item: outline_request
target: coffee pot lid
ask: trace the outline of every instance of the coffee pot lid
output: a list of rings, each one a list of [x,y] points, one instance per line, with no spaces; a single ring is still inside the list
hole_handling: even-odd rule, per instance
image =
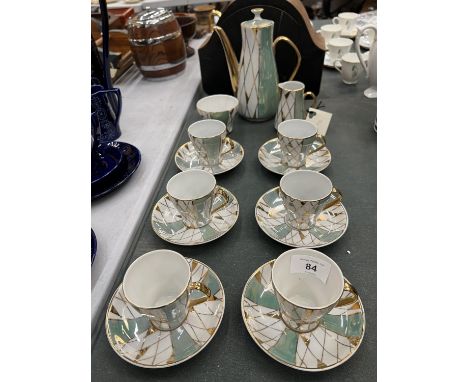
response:
[[[241,25],[242,27],[253,28],[260,28],[269,27],[274,25],[274,21],[270,20],[264,19],[261,17],[261,13],[265,10],[262,8],[254,8],[250,11],[255,15],[254,19],[242,22]]]
[[[152,9],[149,7],[145,7],[142,11],[137,14],[128,20],[128,27],[142,27],[153,26],[165,23],[175,18],[171,10],[163,8],[158,8]]]

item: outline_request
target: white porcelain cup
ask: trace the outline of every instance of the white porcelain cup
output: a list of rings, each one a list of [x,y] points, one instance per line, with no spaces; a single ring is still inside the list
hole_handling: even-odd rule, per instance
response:
[[[213,119],[205,119],[191,124],[188,129],[188,135],[193,145],[199,156],[199,160],[205,165],[210,166],[214,166],[220,163],[224,154],[225,154],[234,148],[234,145],[231,139],[226,137],[227,135],[226,125],[221,121]]]
[[[348,33],[352,32],[356,24],[357,18],[360,16],[356,13],[352,12],[343,12],[338,14],[338,16],[333,18],[332,22],[341,26],[342,28],[342,33]]]
[[[278,139],[283,156],[282,157],[282,163],[287,165],[288,167],[297,168],[305,165],[307,154],[317,151],[326,145],[325,137],[319,134],[315,125],[309,121],[301,119],[290,119],[280,123],[278,126]]]
[[[328,43],[330,39],[340,37],[342,26],[337,24],[326,24],[328,25],[323,25],[320,29],[320,33],[323,37],[325,41],[326,46],[328,46]]]
[[[336,60],[334,64],[335,68],[340,72],[342,77],[342,81],[346,84],[357,84],[359,76],[363,70],[360,62],[358,57],[356,53],[347,53],[342,56],[341,60]]]
[[[189,264],[183,256],[175,251],[161,249],[146,253],[135,260],[128,268],[124,276],[122,286],[125,299],[142,314],[147,316],[159,330],[174,330],[183,323],[187,316],[191,305],[204,301],[211,296],[211,291],[207,286],[199,282],[191,283],[191,272]],[[205,296],[195,300],[190,300],[190,294],[192,290],[200,290]]]
[[[345,287],[345,279],[339,266],[330,258],[321,252],[312,249],[296,248],[282,253],[274,262],[272,269],[272,282],[279,305],[280,314],[285,324],[291,329],[298,332],[310,332],[318,326],[321,318],[332,310],[338,303]]]
[[[314,226],[318,217],[322,211],[342,201],[342,194],[333,185],[330,179],[326,176],[316,171],[304,170],[297,170],[283,176],[280,181],[280,192],[286,211],[285,222],[295,228],[301,230],[308,230]]]
[[[338,37],[340,38],[336,38],[329,40],[328,45],[328,53],[331,61],[333,62],[337,60],[341,59],[342,56],[350,51],[352,44],[353,46],[353,42],[351,39]]]
[[[205,97],[199,100],[196,105],[198,113],[205,119],[214,119],[225,123],[228,133],[231,133],[233,129],[233,119],[237,111],[239,103],[236,97],[222,94],[218,94]]]
[[[213,175],[205,171],[196,169],[192,169],[174,175],[168,182],[166,186],[168,197],[180,214],[185,225],[190,228],[200,228],[210,223],[212,214],[227,204],[230,198],[223,189],[216,185],[216,180]],[[222,202],[217,204],[217,208],[213,208],[216,198],[221,198]]]

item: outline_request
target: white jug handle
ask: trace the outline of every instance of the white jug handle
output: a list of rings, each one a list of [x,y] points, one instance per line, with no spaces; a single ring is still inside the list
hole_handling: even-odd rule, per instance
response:
[[[377,40],[377,30],[374,25],[367,24],[369,25],[365,25],[362,29],[358,28],[358,31],[355,40],[355,49],[361,64],[363,67],[365,71],[367,76],[369,75],[368,69],[368,65],[365,61],[361,51],[359,42],[362,35],[367,29],[373,29],[375,33],[374,42]]]
[[[338,17],[334,17],[332,20],[332,23],[335,24],[339,24],[339,18]]]

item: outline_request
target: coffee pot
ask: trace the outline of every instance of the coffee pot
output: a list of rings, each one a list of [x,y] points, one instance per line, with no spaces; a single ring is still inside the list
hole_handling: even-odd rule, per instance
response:
[[[256,16],[251,20],[241,22],[242,46],[240,61],[238,62],[230,41],[223,29],[218,26],[214,26],[214,30],[220,38],[225,54],[230,76],[232,88],[239,101],[239,114],[246,119],[252,121],[263,121],[271,119],[275,116],[279,100],[278,79],[274,50],[278,42],[283,41],[288,43],[294,50],[297,56],[297,62],[289,80],[294,78],[299,68],[302,58],[296,45],[288,38],[284,36],[278,36],[273,42],[274,21],[261,18],[262,8],[253,8],[252,13]]]
[[[359,59],[366,73],[369,80],[369,88],[365,89],[364,95],[368,98],[377,98],[377,30],[376,26],[369,24],[358,30],[357,35],[355,39],[355,49]],[[369,53],[369,57],[367,63],[365,61],[362,55],[360,48],[359,42],[362,35],[368,29],[374,31],[374,39],[370,47]]]

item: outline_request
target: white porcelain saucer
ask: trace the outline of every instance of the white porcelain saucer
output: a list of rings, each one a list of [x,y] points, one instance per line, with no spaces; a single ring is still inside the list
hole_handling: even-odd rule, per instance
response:
[[[200,162],[198,154],[193,145],[192,142],[187,142],[178,149],[175,155],[175,162],[177,166],[182,172],[191,169],[200,169],[208,172],[214,175],[220,174],[228,171],[236,167],[242,160],[244,156],[244,149],[239,143],[227,137],[232,143],[234,147],[223,155],[222,160],[219,164],[212,167],[206,166]],[[228,143],[226,143],[225,148],[229,148]]]
[[[342,203],[337,204],[323,211],[317,219],[315,226],[308,230],[299,230],[294,228],[285,222],[286,211],[281,197],[279,193],[279,187],[276,187],[263,194],[258,201],[255,208],[255,214],[257,222],[261,229],[271,238],[283,244],[293,247],[316,248],[322,247],[330,244],[336,241],[346,232],[349,222],[347,211]]]
[[[176,329],[169,331],[159,331],[147,317],[141,314],[125,300],[122,291],[122,285],[119,286],[110,301],[106,315],[105,322],[107,337],[112,348],[122,359],[136,366],[147,368],[163,368],[173,366],[188,360],[200,352],[214,337],[221,323],[225,307],[225,298],[223,286],[214,271],[206,265],[197,260],[186,258],[190,265],[192,274],[191,278],[192,282],[202,282],[209,288],[212,294],[208,300],[194,305],[190,308],[188,316],[182,325]],[[198,291],[192,291],[190,297],[192,299],[198,299],[204,295]]]
[[[283,175],[299,169],[303,169],[317,171],[321,171],[328,167],[331,161],[331,152],[325,147],[315,152],[308,154],[306,158],[306,164],[299,168],[291,168],[281,162],[283,155],[277,137],[268,141],[261,146],[258,152],[258,158],[261,164],[267,169],[277,174]]]
[[[330,68],[335,68],[334,63],[330,58],[329,53],[327,50],[325,53],[324,62],[324,66]],[[364,61],[368,61],[369,53],[368,51],[363,53],[362,54]],[[341,66],[341,64],[339,61],[338,66]]]
[[[357,27],[352,27],[354,28],[349,31],[342,31],[340,35],[344,38],[355,38],[357,34],[357,30],[358,31]]]
[[[157,235],[164,240],[175,244],[188,246],[204,244],[217,239],[227,233],[233,227],[237,220],[239,213],[239,205],[237,200],[233,194],[227,189],[219,187],[225,191],[229,198],[228,203],[217,210],[217,209],[222,201],[221,197],[216,198],[213,204],[213,210],[216,210],[212,215],[211,222],[205,226],[200,228],[188,228],[182,221],[180,214],[169,199],[167,194],[162,197],[156,204],[153,210],[151,218],[152,228]]]
[[[334,368],[349,360],[356,352],[361,344],[365,333],[365,312],[360,298],[357,292],[347,280],[340,300],[335,308],[321,319],[319,326],[311,332],[305,333],[297,333],[288,328],[281,319],[278,304],[271,281],[271,270],[275,260],[271,260],[255,271],[246,283],[241,300],[241,311],[244,322],[249,333],[255,342],[264,352],[277,361],[292,368],[310,372],[319,372]]]
[[[330,56],[328,51],[325,52],[324,62],[324,66],[330,68],[334,68],[334,63],[330,58]]]

